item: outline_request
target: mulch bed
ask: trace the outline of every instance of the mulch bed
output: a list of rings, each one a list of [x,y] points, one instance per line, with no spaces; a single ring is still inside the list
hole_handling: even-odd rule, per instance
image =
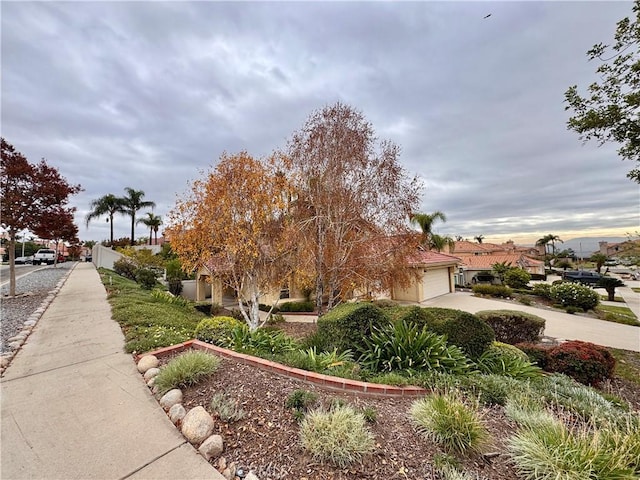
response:
[[[434,467],[434,457],[447,453],[438,446],[421,436],[410,419],[409,410],[413,399],[375,398],[322,389],[317,386],[254,368],[229,359],[222,359],[219,369],[214,375],[192,387],[183,389],[183,404],[187,410],[202,404],[216,419],[216,432],[224,437],[225,449],[223,455],[227,464],[233,462],[245,472],[252,470],[260,480],[295,479],[299,480],[326,479],[441,479]],[[360,462],[343,469],[316,461],[303,449],[299,440],[299,425],[292,410],[285,406],[287,397],[298,388],[318,394],[318,404],[327,407],[338,398],[358,409],[373,408],[377,414],[377,421],[369,425],[375,437],[375,450]],[[502,480],[514,480],[519,478],[507,455],[505,442],[513,433],[516,426],[505,417],[501,406],[482,409],[484,421],[490,432],[492,443],[485,451],[487,455],[457,456],[461,466],[475,478]],[[213,394],[222,392],[234,401],[246,414],[242,420],[227,424],[217,417],[210,404]],[[617,377],[607,389],[630,402],[633,408],[640,409],[640,387]],[[292,337],[303,338],[315,330],[316,325],[312,323],[287,323],[276,326]],[[211,459],[212,465],[217,466],[219,459]]]

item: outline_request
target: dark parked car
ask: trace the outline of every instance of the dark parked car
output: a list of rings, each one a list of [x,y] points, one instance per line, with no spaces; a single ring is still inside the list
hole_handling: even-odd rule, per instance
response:
[[[568,271],[563,273],[562,278],[568,281],[591,285],[597,284],[601,277],[601,275],[595,272],[581,271]]]

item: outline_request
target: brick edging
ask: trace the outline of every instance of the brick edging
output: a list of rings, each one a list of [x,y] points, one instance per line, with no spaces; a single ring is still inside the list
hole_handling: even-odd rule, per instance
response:
[[[158,357],[191,349],[198,350],[210,351],[222,357],[232,359],[244,364],[252,366],[290,378],[299,380],[316,385],[322,388],[374,396],[401,397],[414,397],[423,395],[428,392],[420,387],[413,386],[403,387],[365,382],[322,374],[291,367],[272,361],[226,349],[197,340],[191,340],[183,343],[160,349],[136,356],[136,361],[145,355],[153,355]]]

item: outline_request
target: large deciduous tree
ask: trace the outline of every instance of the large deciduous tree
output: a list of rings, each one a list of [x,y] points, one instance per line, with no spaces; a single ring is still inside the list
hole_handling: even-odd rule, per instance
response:
[[[90,210],[85,219],[87,228],[91,220],[105,215],[107,216],[107,220],[110,224],[110,245],[113,246],[114,239],[113,236],[113,218],[116,213],[126,214],[123,199],[112,194],[107,194],[97,199],[92,201],[90,205]]]
[[[274,157],[262,161],[254,159],[246,151],[233,155],[223,154],[217,166],[203,178],[193,183],[190,195],[178,201],[174,209],[170,212],[168,233],[172,249],[177,253],[185,271],[191,271],[205,265],[227,286],[232,288],[238,293],[238,306],[250,328],[255,329],[260,325],[259,310],[259,299],[265,292],[280,288],[291,271],[289,257],[290,245],[297,240],[287,230],[289,201],[290,197],[285,176],[277,173],[274,166]]]
[[[378,141],[371,125],[361,113],[346,105],[339,103],[314,112],[299,131],[294,133],[289,143],[286,166],[295,187],[295,198],[292,214],[295,219],[300,247],[298,260],[315,278],[316,305],[319,313],[323,313],[323,301],[326,297],[328,310],[346,294],[356,288],[374,289],[389,286],[392,279],[406,284],[409,278],[406,263],[416,244],[406,221],[411,212],[415,211],[419,198],[419,181],[415,178],[409,178],[398,161],[400,147],[389,141]]]
[[[144,201],[145,192],[141,190],[135,190],[129,187],[125,187],[126,195],[122,198],[122,202],[125,213],[131,217],[131,235],[130,242],[131,246],[135,245],[135,235],[136,215],[138,211],[144,208],[154,208],[156,204],[152,201]]]
[[[622,145],[618,152],[623,159],[635,161],[637,165],[627,175],[631,180],[640,183],[640,115],[640,0],[635,0],[633,8],[635,19],[631,20],[627,17],[618,22],[613,45],[597,44],[587,52],[588,60],[597,60],[601,62],[596,71],[601,80],[590,85],[585,96],[581,96],[576,85],[569,88],[565,94],[565,99],[568,104],[566,110],[573,110],[574,114],[568,121],[568,128],[577,132],[586,141],[594,139],[603,144],[610,141],[616,142]]]
[[[69,197],[81,191],[80,185],[72,185],[43,159],[36,165],[31,164],[27,159],[2,137],[1,142],[0,206],[0,224],[8,232],[9,241],[10,284],[9,293],[12,297],[16,293],[15,270],[15,251],[16,235],[20,230],[28,229],[36,233],[44,230],[44,226],[50,222],[60,212],[73,215],[73,209],[68,206]]]

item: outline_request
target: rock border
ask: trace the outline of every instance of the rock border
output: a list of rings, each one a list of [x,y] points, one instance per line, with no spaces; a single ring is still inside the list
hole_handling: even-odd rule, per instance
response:
[[[0,354],[0,377],[2,377],[15,357],[17,353],[26,342],[29,336],[45,312],[66,282],[71,273],[76,267],[78,262],[74,262],[76,263],[65,273],[52,290],[50,290],[45,298],[34,312],[24,321],[22,330],[12,337],[7,340],[7,344],[8,350]]]
[[[155,378],[160,372],[158,357],[152,354],[145,354],[136,358],[138,371],[168,417],[185,438],[208,463],[212,458],[217,459],[215,467],[226,480],[259,480],[253,471],[246,472],[237,466],[234,462],[228,463],[222,455],[224,451],[224,441],[221,435],[213,434],[215,423],[213,418],[204,407],[199,405],[187,411],[182,404],[183,394],[180,389],[173,389],[161,395],[155,384]]]

